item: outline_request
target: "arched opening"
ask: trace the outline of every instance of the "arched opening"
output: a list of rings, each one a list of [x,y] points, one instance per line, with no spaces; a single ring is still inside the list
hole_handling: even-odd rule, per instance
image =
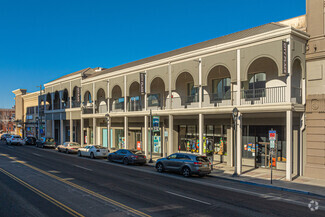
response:
[[[46,96],[46,110],[52,110],[52,97],[50,93],[49,92]]]
[[[80,88],[76,86],[75,86],[73,90],[72,102],[72,106],[73,108],[80,107],[81,96],[80,93]]]
[[[139,83],[135,81],[130,86],[129,91],[128,108],[129,111],[138,111],[142,110],[142,103],[140,89],[140,85]]]
[[[60,95],[58,91],[56,91],[54,95],[54,108],[55,110],[60,109]]]
[[[107,105],[105,96],[105,92],[101,87],[97,92],[97,102],[96,102],[98,110],[98,113],[106,113],[107,111]]]
[[[148,96],[148,107],[154,107],[161,108],[165,107],[167,93],[166,95],[165,86],[165,84],[163,80],[159,77],[157,77],[153,79],[150,85],[150,93]]]
[[[111,105],[112,111],[124,111],[124,97],[122,97],[122,90],[120,86],[119,85],[115,85],[112,90],[112,96]]]
[[[302,69],[301,62],[299,59],[295,59],[293,64],[291,82],[292,88],[292,94],[291,98],[293,101],[294,102],[298,103],[302,103]]]
[[[69,97],[68,90],[66,89],[64,89],[62,98],[63,108],[68,108],[69,106]]]
[[[259,104],[268,103],[283,102],[285,99],[285,88],[286,84],[285,81],[285,77],[278,77],[278,69],[277,65],[275,61],[268,57],[260,57],[252,62],[249,67],[247,72],[248,76],[247,75],[248,80],[242,83],[242,91],[241,95],[243,104]]]
[[[177,77],[176,84],[176,92],[178,95],[174,96],[173,94],[173,107],[177,106],[178,102],[179,100],[181,104],[181,106],[193,103],[199,101],[199,88],[194,86],[194,80],[191,74],[187,72],[183,72]]]
[[[88,91],[87,90],[84,96],[84,104],[87,106],[91,106],[92,104],[92,100],[91,93]]]
[[[224,66],[219,65],[214,67],[213,67],[208,74],[207,78],[207,82],[208,86],[203,89],[209,93],[210,99],[213,102],[225,100],[230,100],[231,98],[231,76],[229,70]],[[205,96],[204,99],[206,98]]]

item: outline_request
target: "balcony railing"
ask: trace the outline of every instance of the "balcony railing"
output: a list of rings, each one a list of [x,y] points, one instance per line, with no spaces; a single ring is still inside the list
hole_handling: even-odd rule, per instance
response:
[[[66,101],[68,102],[62,102],[62,109],[66,109],[70,108],[70,101]]]
[[[107,113],[108,109],[107,104],[107,100],[104,100],[100,102],[96,102],[96,110],[95,108],[96,113]]]
[[[124,98],[118,98],[120,99],[116,99],[112,101],[111,107],[111,111],[114,112],[123,112],[124,110]]]
[[[147,101],[148,104],[147,105],[149,109],[156,110],[160,110],[164,109],[163,103],[161,101],[160,94],[150,94],[149,96],[148,94]]]
[[[81,104],[81,102],[79,101],[71,101],[72,103],[72,108],[79,108]]]
[[[89,103],[84,103],[82,110],[83,114],[93,114],[93,103],[91,103],[87,102]]]
[[[173,96],[175,97],[172,97],[172,104],[171,108],[173,109],[186,108],[195,108],[199,107],[199,97],[197,96],[185,96],[181,97],[177,96]],[[169,101],[167,98],[167,107],[168,105]]]
[[[54,110],[58,110],[61,109],[60,104],[60,102],[55,102],[54,105]]]
[[[230,106],[235,105],[236,99],[236,91],[229,91],[225,93],[216,93],[204,94],[203,99],[202,106],[205,107],[215,107],[226,106]]]
[[[256,104],[261,104],[278,103],[285,102],[286,100],[285,91],[286,93],[286,89],[285,85],[280,87],[274,87],[257,89],[243,90],[241,92],[241,104],[251,105]]]
[[[136,96],[132,97],[129,97],[128,106],[128,111],[142,111],[143,109],[142,102],[141,98],[143,97],[140,96]]]

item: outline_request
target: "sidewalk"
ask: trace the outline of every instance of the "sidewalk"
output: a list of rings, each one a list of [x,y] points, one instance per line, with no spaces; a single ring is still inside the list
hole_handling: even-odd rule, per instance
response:
[[[321,196],[321,197],[325,197],[325,180],[316,179],[305,177],[293,177],[293,181],[290,182],[285,180],[285,171],[273,170],[273,184],[270,183],[270,169],[256,168],[245,166],[242,167],[242,174],[238,177],[233,177],[234,169],[228,166],[224,163],[220,163],[214,162],[213,170],[210,176],[217,178],[220,178],[238,182],[245,184],[254,185],[262,187],[273,188],[284,191],[296,192],[301,194]],[[147,163],[148,165],[153,167],[158,157],[153,157],[154,163]]]

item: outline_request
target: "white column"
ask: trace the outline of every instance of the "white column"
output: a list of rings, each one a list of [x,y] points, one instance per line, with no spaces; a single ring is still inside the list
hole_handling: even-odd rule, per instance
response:
[[[59,99],[60,107],[59,105],[60,109],[63,109],[62,103],[63,93],[62,91],[59,91]]]
[[[109,91],[110,89],[109,79],[107,82],[107,112],[110,113],[110,96],[111,98],[110,93]]]
[[[145,136],[144,140],[144,144],[145,154],[147,158],[148,156],[148,116],[146,116],[148,115],[144,116],[144,138]]]
[[[51,119],[52,125],[52,138],[55,139],[55,125],[54,114],[52,114],[52,121]]]
[[[72,95],[73,97],[72,89],[72,85],[70,80],[70,86],[69,90],[70,88],[69,93],[70,98],[69,99],[69,103],[70,105],[69,106],[71,110],[72,106]]]
[[[147,71],[145,71],[145,85],[144,90],[145,88],[144,101],[144,106],[146,112],[147,110],[148,104],[147,89]]]
[[[303,153],[304,154],[303,150],[304,150],[303,142],[304,136],[303,138],[303,133],[305,129],[305,114],[303,114],[305,113],[301,114],[301,116],[300,123],[301,121],[300,130],[300,135],[299,142],[300,140],[299,149],[299,175],[302,176],[303,176],[304,171],[303,170],[303,162],[304,158],[303,155],[304,157]]]
[[[169,128],[168,143],[168,150],[167,155],[169,155],[173,153],[174,152],[173,145],[173,115],[169,115]]]
[[[63,144],[64,142],[64,137],[63,132],[64,134],[64,130],[63,127],[64,129],[64,124],[62,116],[62,114],[60,114],[60,143]]]
[[[72,114],[72,112],[70,112],[70,142],[73,142],[73,120],[71,116]]]
[[[168,69],[169,83],[168,87],[169,95],[169,100],[168,98],[169,102],[169,109],[173,108],[172,107],[172,89],[171,91],[172,85],[172,81],[171,77],[172,79],[171,72],[171,64],[169,61]]]
[[[231,127],[231,136],[232,137],[228,138],[227,138],[227,142],[232,142],[231,143],[231,146],[229,147],[231,147],[229,151],[227,151],[228,159],[230,162],[230,166],[233,167],[234,167],[234,131],[233,122],[233,118],[231,117],[230,125]],[[229,141],[228,140],[229,139]]]
[[[291,41],[289,37],[287,40],[288,44],[289,42],[288,47],[288,74],[287,79],[286,94],[286,98],[287,102],[291,102],[291,95],[292,79],[291,81],[292,77],[292,73],[291,58]]]
[[[81,116],[81,133],[80,131],[81,135],[80,133],[81,137],[81,145],[83,148],[84,144],[84,120]]]
[[[124,76],[124,112],[127,112],[128,111],[127,104],[127,97],[126,90],[127,89],[126,85],[127,87],[126,82],[126,76]]]
[[[292,111],[286,111],[286,179],[287,181],[291,181],[292,179]]]
[[[111,117],[107,125],[107,138],[108,142],[107,140],[107,146],[108,150],[111,150],[111,129],[112,119]]]
[[[97,135],[96,130],[96,118],[93,118],[93,144],[96,145],[97,145],[97,142],[96,133]]]
[[[237,128],[237,148],[237,157],[236,155],[237,161],[237,172],[239,176],[242,172],[242,115],[239,111],[238,113]]]
[[[93,83],[93,89],[92,93],[93,91],[92,95],[93,109],[93,114],[95,114],[95,103],[96,105],[95,100],[95,83]],[[95,141],[95,135],[94,137],[94,143]],[[95,129],[94,131],[94,136],[95,134]]]
[[[125,143],[125,147],[123,148],[128,148],[128,117],[125,116],[124,119],[124,133]]]
[[[202,60],[203,59],[199,58],[199,108],[203,107],[202,106],[202,95],[203,91],[202,86]],[[201,142],[200,143],[201,145]]]
[[[204,116],[203,114],[199,114],[199,152],[201,156],[203,153],[203,135],[204,131],[203,133],[204,129]]]
[[[241,60],[240,49],[238,49],[237,52],[237,82],[236,99],[236,104],[238,107],[241,103],[241,73],[240,68]]]

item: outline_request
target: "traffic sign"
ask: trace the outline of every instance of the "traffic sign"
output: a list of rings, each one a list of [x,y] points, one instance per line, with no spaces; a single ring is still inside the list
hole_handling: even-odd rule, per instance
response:
[[[276,131],[272,130],[270,130],[269,133],[269,140],[271,141],[272,140],[276,140]]]

